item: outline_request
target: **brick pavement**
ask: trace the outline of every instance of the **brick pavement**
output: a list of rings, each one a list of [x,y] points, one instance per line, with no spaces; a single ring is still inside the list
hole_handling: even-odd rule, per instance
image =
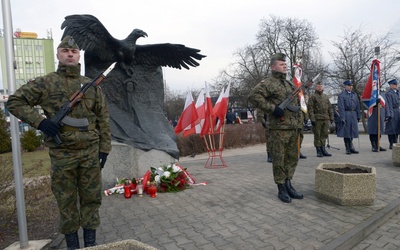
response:
[[[199,155],[193,158],[182,158],[179,164],[187,168],[190,174],[199,182],[207,182],[207,186],[195,186],[180,193],[162,193],[153,199],[147,196],[140,198],[135,196],[131,199],[125,199],[121,194],[105,197],[100,211],[102,223],[98,231],[98,244],[104,244],[129,239],[134,239],[159,249],[202,249],[207,250],[220,249],[349,249],[349,245],[355,249],[400,249],[400,226],[399,205],[400,168],[394,167],[391,160],[391,150],[372,154],[368,135],[360,135],[360,155],[346,155],[342,139],[330,134],[330,145],[341,149],[339,150],[330,149],[333,157],[318,158],[312,143],[313,135],[306,133],[301,152],[309,158],[300,160],[292,183],[294,187],[305,195],[304,200],[294,200],[289,204],[281,203],[277,197],[277,188],[273,181],[271,164],[266,162],[265,145],[258,145],[241,149],[224,150],[224,158],[229,167],[216,169],[203,168],[208,155]],[[322,162],[350,162],[377,167],[377,186],[375,203],[370,206],[354,206],[348,207],[317,199],[314,194],[315,168]],[[65,249],[65,244],[61,236],[49,246],[55,249]],[[388,148],[387,138],[383,135],[382,146]],[[354,140],[354,144],[358,149],[358,141]]]

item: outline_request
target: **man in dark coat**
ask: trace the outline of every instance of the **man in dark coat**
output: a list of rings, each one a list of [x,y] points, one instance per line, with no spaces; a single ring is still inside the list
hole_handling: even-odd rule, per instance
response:
[[[399,106],[400,102],[400,98],[398,88],[398,83],[397,78],[389,81],[390,90],[385,94],[386,103],[385,108],[385,119],[386,123],[385,128],[385,132],[388,136],[390,146],[388,148],[392,149],[394,143],[398,143],[398,135],[400,132]]]
[[[345,85],[345,89],[338,97],[338,109],[339,115],[341,119],[337,133],[337,137],[343,137],[346,149],[346,154],[358,154],[359,152],[355,150],[354,146],[352,142],[354,138],[358,138],[359,134],[358,127],[358,123],[361,118],[360,108],[360,104],[356,93],[352,91],[353,85],[350,80],[346,80],[343,84]]]

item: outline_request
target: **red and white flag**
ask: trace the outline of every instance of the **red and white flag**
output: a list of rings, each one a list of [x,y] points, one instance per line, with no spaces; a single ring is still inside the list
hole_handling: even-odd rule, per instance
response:
[[[229,83],[226,89],[222,89],[219,97],[213,109],[216,117],[218,117],[218,121],[216,125],[216,129],[215,132],[219,132],[223,124],[225,124],[225,119],[228,107],[230,90],[230,83]]]
[[[205,104],[205,121],[202,128],[200,135],[200,137],[202,137],[206,134],[213,134],[214,132],[215,116],[212,105],[212,101],[210,96],[208,86],[206,82],[205,87],[205,93],[206,97]]]
[[[183,130],[188,129],[190,129],[195,126],[195,124],[196,120],[197,122],[198,116],[194,102],[192,95],[190,91],[188,91],[186,98],[184,109],[179,119],[176,127],[175,128],[175,134],[180,134]]]
[[[183,136],[186,137],[192,134],[200,134],[202,126],[203,126],[205,119],[205,111],[204,94],[204,90],[202,89],[199,94],[196,103],[196,109],[198,116],[198,118],[196,122],[195,123],[195,127],[193,127],[187,130],[184,130]]]
[[[295,68],[293,81],[296,87],[300,87],[302,84],[301,80],[302,74],[302,69],[300,64],[294,64],[293,68],[294,67]],[[305,100],[303,91],[301,90],[299,93],[299,97],[300,101],[301,109],[304,113],[307,113],[307,106]]]

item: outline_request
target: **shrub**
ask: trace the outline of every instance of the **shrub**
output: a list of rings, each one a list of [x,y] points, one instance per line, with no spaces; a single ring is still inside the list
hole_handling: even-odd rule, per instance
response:
[[[31,152],[37,149],[41,144],[40,138],[36,135],[36,130],[32,129],[30,129],[24,133],[22,138],[21,139],[21,145],[22,149],[27,151],[30,152]]]
[[[237,148],[256,144],[265,143],[265,130],[260,123],[256,123],[252,124],[231,124],[225,125],[225,133],[224,140],[222,145],[224,149]],[[217,151],[218,150],[221,137],[218,134],[213,137],[206,135],[202,138],[197,134],[195,135],[191,135],[187,137],[183,137],[182,135],[177,136],[176,142],[181,156],[186,156],[194,154],[199,154],[207,152],[207,148],[212,149],[211,145],[215,145]],[[212,142],[210,145],[210,141]]]

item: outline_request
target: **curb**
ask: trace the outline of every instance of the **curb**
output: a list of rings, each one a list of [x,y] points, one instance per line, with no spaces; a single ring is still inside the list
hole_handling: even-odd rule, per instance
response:
[[[323,247],[319,248],[321,250],[333,250],[337,249],[346,250],[350,250],[360,242],[366,238],[374,231],[378,228],[393,216],[399,213],[400,209],[400,198],[398,198],[384,208],[380,210],[363,222],[348,231],[329,243]]]

